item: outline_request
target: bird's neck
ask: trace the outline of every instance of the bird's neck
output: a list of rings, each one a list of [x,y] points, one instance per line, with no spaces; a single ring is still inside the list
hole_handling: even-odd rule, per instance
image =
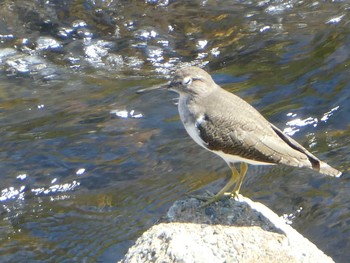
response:
[[[189,119],[195,119],[199,116],[203,114],[204,109],[202,103],[198,103],[198,102],[201,98],[200,96],[196,96],[185,94],[180,94],[178,106],[178,111],[179,109],[180,116],[183,122],[187,122]]]

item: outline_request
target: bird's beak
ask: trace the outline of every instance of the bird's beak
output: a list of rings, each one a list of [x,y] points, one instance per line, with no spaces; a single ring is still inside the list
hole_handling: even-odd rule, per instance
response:
[[[150,91],[155,90],[165,89],[169,88],[170,84],[171,83],[165,83],[167,84],[156,85],[146,88],[137,90],[136,93],[139,94]]]

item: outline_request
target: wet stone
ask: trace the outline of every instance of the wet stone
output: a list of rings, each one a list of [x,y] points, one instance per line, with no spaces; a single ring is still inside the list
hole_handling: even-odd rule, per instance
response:
[[[316,262],[335,262],[313,244],[288,225],[273,212],[262,204],[254,202],[247,198],[240,196],[238,200],[229,199],[229,210],[226,202],[219,201],[204,208],[198,207],[203,203],[193,198],[185,200],[176,201],[171,207],[161,223],[152,227],[143,234],[120,262],[126,263],[149,262],[215,262],[219,263],[230,262],[305,262],[309,263]]]

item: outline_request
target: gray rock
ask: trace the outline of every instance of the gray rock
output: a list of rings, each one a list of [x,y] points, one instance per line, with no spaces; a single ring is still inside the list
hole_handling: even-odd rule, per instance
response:
[[[335,262],[310,242],[264,205],[254,202],[247,198],[240,196],[239,200],[229,199],[217,202],[205,208],[199,208],[201,202],[193,198],[175,202],[170,209],[160,224],[153,226],[140,237],[120,262],[127,263],[161,262],[194,263],[208,262],[212,263],[239,262]]]

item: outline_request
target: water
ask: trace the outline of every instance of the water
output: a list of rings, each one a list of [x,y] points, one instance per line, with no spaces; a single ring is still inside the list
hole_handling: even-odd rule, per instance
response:
[[[190,139],[179,120],[173,94],[162,91],[136,94],[136,90],[164,82],[175,68],[184,65],[204,66],[224,88],[242,97],[261,111],[268,119],[287,132],[318,156],[345,173],[341,179],[327,178],[311,171],[280,167],[251,167],[241,193],[265,204],[289,220],[295,228],[338,262],[347,262],[349,255],[350,213],[348,203],[350,186],[349,177],[349,131],[350,63],[349,4],[345,1],[322,2],[298,1],[124,1],[5,1],[0,4],[0,136],[0,262],[57,262],[113,262],[120,259],[141,233],[157,221],[172,203],[190,193],[207,189],[218,192],[230,172],[221,159],[203,150]]]

